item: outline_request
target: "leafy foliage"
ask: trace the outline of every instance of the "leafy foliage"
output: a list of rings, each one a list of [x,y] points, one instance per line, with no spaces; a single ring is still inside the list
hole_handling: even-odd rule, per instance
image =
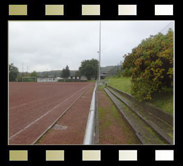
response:
[[[90,59],[92,60],[85,60],[81,62],[81,67],[80,65],[79,70],[80,74],[86,76],[88,80],[91,80],[92,77],[96,79],[97,79],[98,64],[98,60],[94,59]]]
[[[74,75],[76,77],[80,77],[80,72],[81,71],[77,70]]]
[[[63,69],[61,75],[62,78],[68,78],[70,75],[70,71],[68,66],[67,64],[66,68]]]
[[[126,54],[122,57],[126,59],[125,60],[122,66],[122,75],[126,77],[128,77],[132,75],[132,71],[134,66],[133,64],[135,59],[131,54]],[[134,49],[133,50],[134,52]]]
[[[16,79],[18,75],[19,72],[17,66],[16,68],[12,62],[9,66],[9,80],[10,82],[15,81],[16,81]]]
[[[38,75],[36,71],[34,71],[30,73],[30,76],[35,77],[39,76]]]
[[[133,49],[131,54],[125,55],[125,60],[123,64],[122,69],[124,69],[123,75],[126,76],[132,76],[132,92],[139,100],[152,99],[152,94],[155,92],[159,92],[166,91],[171,89],[172,91],[173,87],[173,31],[171,30],[170,29],[166,35],[164,35],[160,33],[154,36],[151,36],[145,40],[142,41],[137,47]]]

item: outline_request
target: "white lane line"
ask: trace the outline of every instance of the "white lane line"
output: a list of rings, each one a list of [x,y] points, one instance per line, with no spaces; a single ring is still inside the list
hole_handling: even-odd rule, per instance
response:
[[[19,106],[14,106],[10,108],[9,109],[9,110],[12,109],[26,105],[31,104],[35,102],[47,99],[49,98],[44,98],[42,99],[33,101],[22,104],[18,105]]]
[[[32,104],[32,103],[44,100],[52,98],[53,97],[48,97],[38,100],[33,101],[21,104],[17,106],[13,106],[9,108],[9,110],[12,109],[19,107],[26,106],[24,105]],[[16,112],[15,111],[15,113],[16,113]]]
[[[41,99],[29,102],[25,103],[15,106],[10,107],[9,110],[19,107],[26,106],[24,105],[32,104],[32,103],[44,100],[51,98],[53,97],[47,97],[42,99]],[[16,113],[16,112],[15,111],[15,113]]]
[[[53,126],[66,112],[79,100],[82,95],[83,97],[84,92],[85,94],[87,90],[83,92],[70,106],[56,119],[42,134],[40,134],[40,136],[36,138],[36,141],[35,139],[31,145],[35,144],[48,130],[52,127],[53,127]],[[92,86],[91,84],[90,87]]]
[[[69,97],[59,104],[44,114],[35,120],[25,127],[10,137],[9,140],[11,139],[22,132],[26,129],[28,128],[36,122],[41,119],[52,111],[58,107],[70,98],[72,97],[83,89],[90,85],[90,84],[86,86],[81,89]]]

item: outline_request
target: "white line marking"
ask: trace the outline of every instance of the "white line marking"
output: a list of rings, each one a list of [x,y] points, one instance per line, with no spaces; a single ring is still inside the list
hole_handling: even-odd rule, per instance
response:
[[[35,102],[47,99],[49,98],[44,98],[42,99],[33,101],[21,104],[17,106],[12,106],[14,107],[9,108],[9,110],[12,109],[26,105],[31,104]]]
[[[25,106],[26,105],[31,104],[35,102],[40,102],[38,101],[46,100],[50,98],[53,98],[51,97],[47,97],[45,98],[41,98],[43,99],[36,100],[29,102],[25,103],[15,106],[10,107],[9,110],[12,109],[19,107]],[[15,111],[15,113],[16,113],[16,112]]]
[[[47,97],[42,99],[41,99],[29,102],[25,103],[15,106],[10,107],[9,110],[12,109],[19,107],[20,107],[31,104],[35,102],[40,102],[38,101],[46,100],[51,98],[53,97]],[[15,113],[16,113],[16,112],[15,111]]]
[[[32,145],[36,143],[46,132],[47,131],[61,118],[74,104],[79,100],[82,95],[83,97],[83,94],[87,91],[85,91],[71,104],[67,109],[66,108],[64,112],[62,112],[62,113],[50,126],[38,137],[37,137],[35,141],[33,141]],[[92,86],[91,84],[90,87]],[[88,89],[89,89],[89,88],[88,87]]]
[[[8,139],[10,140],[11,139],[22,132],[26,129],[28,128],[36,122],[43,118],[45,116],[58,107],[70,98],[72,97],[83,89],[90,85],[90,84],[86,86],[81,89],[69,97],[59,104],[44,114],[34,121],[32,122],[28,125],[13,135]]]

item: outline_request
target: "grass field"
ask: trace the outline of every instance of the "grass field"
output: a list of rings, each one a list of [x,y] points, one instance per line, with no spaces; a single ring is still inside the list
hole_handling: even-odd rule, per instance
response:
[[[148,101],[146,101],[161,109],[172,114],[173,114],[173,94],[171,93],[160,93],[162,94],[157,94],[153,96],[152,100]],[[110,78],[106,78],[108,79],[107,84],[115,88],[125,92],[131,94],[131,77],[126,77],[116,78],[108,77]]]

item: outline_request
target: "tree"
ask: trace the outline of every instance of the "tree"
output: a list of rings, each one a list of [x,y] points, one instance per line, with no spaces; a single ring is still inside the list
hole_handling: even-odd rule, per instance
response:
[[[171,30],[170,29],[166,35],[164,35],[160,33],[154,36],[151,36],[145,40],[142,41],[137,47],[133,49],[131,54],[128,54],[125,58],[122,68],[126,70],[124,74],[128,75],[128,72],[132,77],[132,92],[139,100],[143,100],[150,99],[151,101],[152,95],[156,92],[160,93],[158,92],[172,91],[173,87],[173,31]]]
[[[93,59],[89,60],[85,60],[81,62],[81,67],[80,65],[79,70],[80,74],[86,76],[88,80],[91,80],[92,77],[96,79],[97,79],[98,65],[99,64],[98,61],[99,60]]]
[[[81,75],[80,76],[80,71],[78,69],[75,73],[75,77],[80,77]]]
[[[127,55],[126,53],[123,57],[124,59],[125,57],[125,59],[122,65],[122,75],[126,77],[128,77],[132,75],[132,71],[134,66],[133,63],[134,65],[134,60],[135,60],[133,55],[129,53]],[[135,51],[135,49],[132,50]]]
[[[17,66],[16,68],[12,62],[9,66],[9,80],[10,82],[15,81],[16,81],[17,75],[18,77],[19,72]]]
[[[31,72],[30,76],[35,77],[39,76],[38,75],[36,71],[32,71],[34,72]]]
[[[19,74],[16,79],[17,82],[22,82],[22,76],[23,78],[22,74]]]
[[[61,77],[64,78],[68,78],[70,75],[70,71],[68,65],[67,65],[65,69],[64,67],[61,73]]]

